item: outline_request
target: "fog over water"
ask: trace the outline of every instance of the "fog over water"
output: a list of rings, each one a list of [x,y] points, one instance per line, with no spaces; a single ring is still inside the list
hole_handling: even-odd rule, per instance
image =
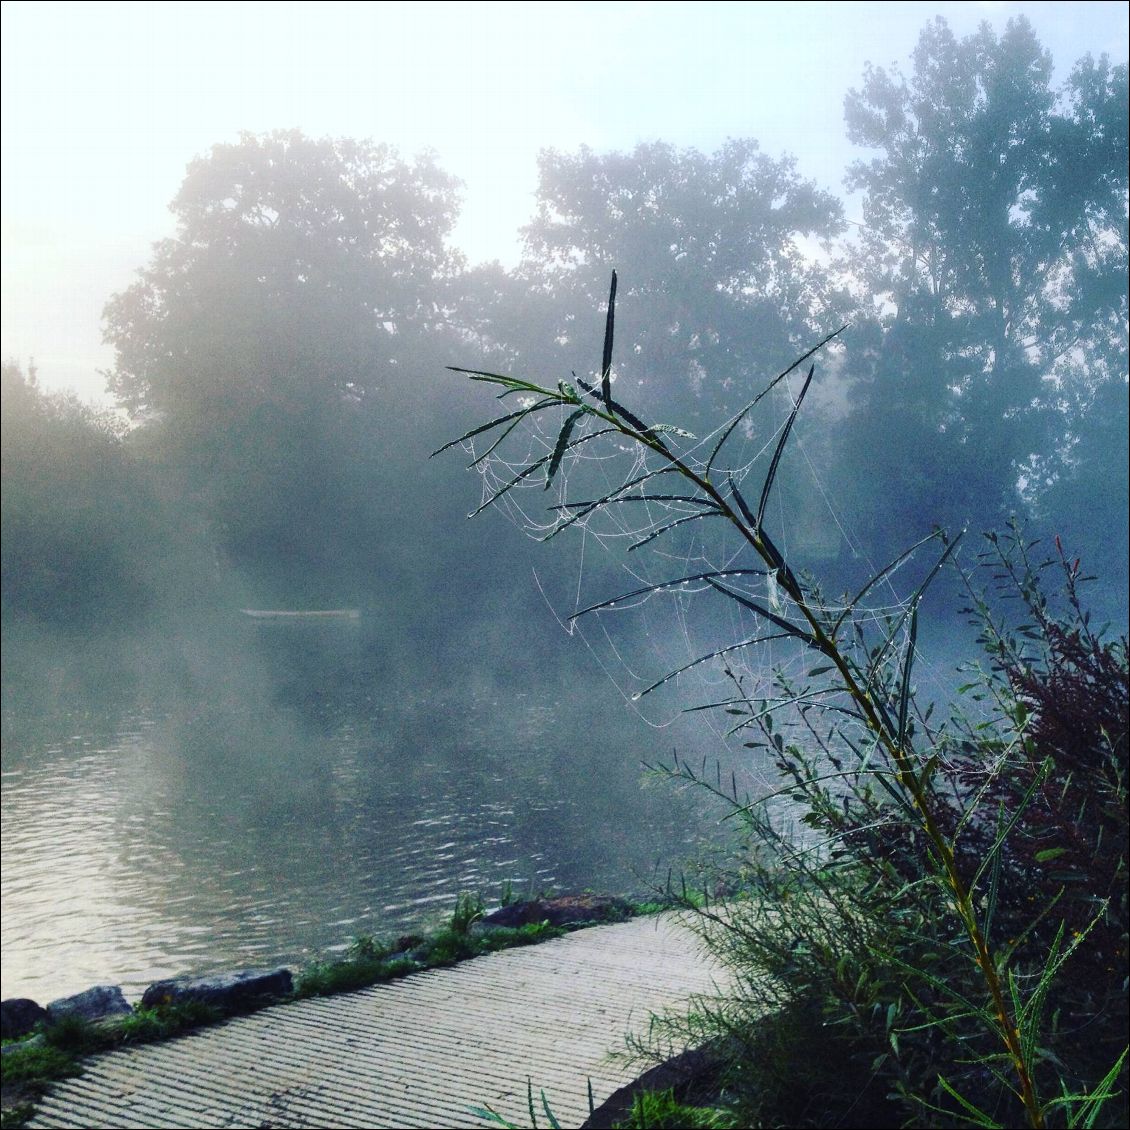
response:
[[[691,520],[701,503],[678,493],[589,508],[653,466],[575,405],[611,405],[745,506],[797,574],[833,608],[937,526],[966,538],[920,606],[916,691],[946,710],[979,654],[966,607],[983,590],[995,616],[1017,609],[980,561],[983,531],[1017,528],[1051,593],[1075,576],[1094,620],[1127,631],[1127,16],[1124,4],[537,5],[516,22],[513,5],[158,5],[5,5],[3,492],[3,993],[45,999],[105,981],[136,991],[158,976],[310,958],[363,932],[390,936],[436,921],[461,892],[594,890],[635,894],[740,845],[708,797],[660,783],[641,789],[641,764],[679,757],[758,796],[780,785],[774,753],[755,746],[731,699],[814,678],[811,658],[765,625],[792,613],[771,570],[725,522]],[[892,661],[910,645],[908,601],[931,567],[934,542],[866,589],[858,619],[870,642],[893,619]],[[488,420],[538,404],[538,392],[498,390],[451,367],[519,375],[577,401],[436,452]],[[612,270],[618,271],[614,357],[604,389],[602,345]],[[811,360],[758,395],[800,355],[840,330]],[[247,612],[340,613],[330,618],[252,618]],[[51,126],[88,129],[78,152]],[[137,74],[106,65],[134,51]]]
[[[297,966],[341,949],[357,934],[395,935],[437,924],[459,892],[479,892],[496,902],[508,883],[518,895],[550,890],[608,890],[645,896],[674,860],[694,858],[704,836],[703,806],[662,789],[640,793],[638,766],[629,754],[639,737],[602,696],[608,722],[577,721],[576,704],[519,691],[474,694],[463,688],[381,702],[365,692],[318,694],[298,705],[237,700],[197,706],[195,718],[178,715],[184,703],[145,702],[123,688],[70,715],[42,718],[31,733],[17,702],[6,717],[4,762],[3,993],[46,999],[108,981],[122,984],[131,999],[158,977],[286,962]]]

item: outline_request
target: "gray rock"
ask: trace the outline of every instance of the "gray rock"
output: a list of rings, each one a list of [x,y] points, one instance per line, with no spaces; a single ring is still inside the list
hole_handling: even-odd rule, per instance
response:
[[[47,1018],[47,1011],[35,1001],[27,998],[13,998],[0,1002],[0,1038],[6,1041],[18,1039],[32,1031],[37,1023]]]
[[[129,1014],[133,1011],[125,998],[119,986],[102,985],[93,987],[81,993],[53,1001],[47,1005],[48,1023],[54,1023],[66,1016],[76,1016],[92,1022]]]
[[[595,895],[579,895],[522,901],[500,908],[482,918],[482,925],[512,928],[545,921],[554,926],[567,926],[587,922],[618,922],[629,918],[632,912],[630,904],[621,898]]]
[[[211,977],[174,979],[155,982],[148,987],[142,997],[141,1006],[147,1008],[186,1002],[197,1002],[232,1011],[290,994],[293,989],[292,975],[288,969],[281,968],[265,972],[243,971]]]

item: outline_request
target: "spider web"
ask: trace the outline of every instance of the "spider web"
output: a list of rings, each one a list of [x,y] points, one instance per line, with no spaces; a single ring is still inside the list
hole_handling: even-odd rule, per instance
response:
[[[603,422],[589,415],[580,420],[550,484],[544,472],[526,473],[536,462],[551,459],[569,409],[532,413],[500,443],[476,437],[463,444],[482,480],[481,508],[491,505],[532,538],[555,543],[550,549],[556,559],[567,541],[574,557],[566,583],[555,567],[535,574],[534,580],[563,630],[580,638],[627,705],[650,728],[676,736],[689,710],[699,731],[694,744],[750,771],[749,756],[740,756],[746,734],[725,712],[700,709],[733,697],[735,684],[750,698],[772,702],[784,685],[803,682],[813,663],[813,653],[768,627],[765,620],[712,587],[707,574],[787,621],[801,621],[776,579],[729,523],[693,501],[694,492],[659,455],[619,434],[602,434]],[[747,498],[756,499],[796,397],[795,383],[786,378],[767,405],[777,423],[767,434],[731,416],[702,438],[667,432],[663,436],[684,462],[701,474],[709,467],[712,482],[731,481]],[[907,647],[908,599],[896,589],[897,568],[870,592],[868,604],[850,609],[851,622],[865,639],[883,638],[893,623],[903,623],[888,647],[890,662],[902,663]],[[808,451],[803,434],[790,434],[791,468],[806,477],[819,509],[818,521],[832,525],[851,553],[867,562],[872,576],[879,572],[847,527],[832,489]],[[764,520],[787,561],[804,557],[804,546],[781,491],[770,495]],[[821,599],[821,609],[832,618],[848,611],[846,606]],[[727,430],[724,465],[712,457]],[[942,687],[937,674],[924,665],[925,678]],[[765,786],[769,779],[755,769],[753,785]]]

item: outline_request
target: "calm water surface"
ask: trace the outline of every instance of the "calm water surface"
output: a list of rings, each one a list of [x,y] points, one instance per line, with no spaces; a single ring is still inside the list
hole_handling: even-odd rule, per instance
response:
[[[611,692],[593,702],[479,687],[426,694],[394,686],[337,688],[320,673],[294,672],[281,682],[227,680],[164,691],[105,693],[47,709],[5,689],[2,812],[2,994],[46,1000],[100,983],[119,983],[134,997],[156,977],[304,960],[342,947],[358,932],[388,935],[437,921],[461,890],[497,897],[506,881],[519,893],[542,888],[640,893],[693,855],[714,824],[697,800],[663,786],[641,791],[639,761],[671,752],[672,734],[654,735],[627,716]]]

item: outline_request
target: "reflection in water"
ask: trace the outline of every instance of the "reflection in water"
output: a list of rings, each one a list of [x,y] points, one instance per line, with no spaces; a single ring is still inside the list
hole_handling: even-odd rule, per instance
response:
[[[11,697],[6,708],[3,777],[3,994],[48,999],[98,983],[120,983],[135,995],[152,979],[186,973],[308,959],[367,931],[389,936],[436,920],[461,890],[497,895],[502,886],[644,893],[651,878],[691,855],[708,822],[691,799],[666,789],[639,790],[639,760],[655,753],[610,698],[602,708],[515,694],[482,694],[469,699],[374,701],[363,690],[331,695],[322,683],[298,693],[292,677],[286,692],[289,708],[242,685],[157,707],[152,694],[100,709],[76,709],[35,726]]]

